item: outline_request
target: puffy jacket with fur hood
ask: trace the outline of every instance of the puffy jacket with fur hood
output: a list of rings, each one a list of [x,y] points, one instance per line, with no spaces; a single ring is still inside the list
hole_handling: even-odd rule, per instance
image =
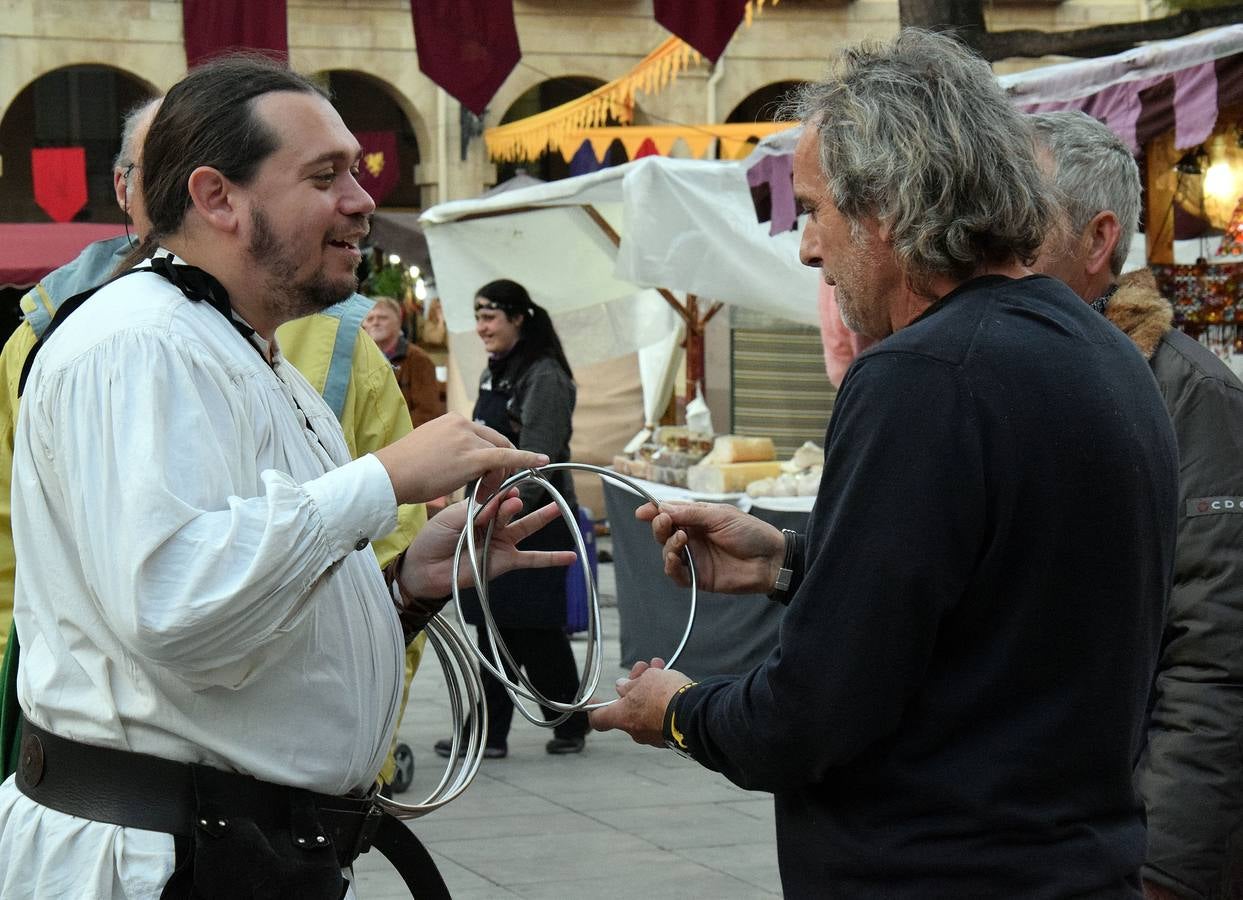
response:
[[[1180,506],[1173,586],[1155,681],[1148,746],[1137,767],[1137,785],[1147,808],[1149,835],[1144,877],[1191,899],[1243,896],[1243,674],[1243,383],[1207,348],[1171,326],[1172,309],[1158,292],[1152,273],[1146,270],[1124,276],[1105,310],[1106,317],[1127,334],[1148,359],[1174,424],[1180,457]],[[1101,551],[1108,553],[1108,536],[1103,534]]]

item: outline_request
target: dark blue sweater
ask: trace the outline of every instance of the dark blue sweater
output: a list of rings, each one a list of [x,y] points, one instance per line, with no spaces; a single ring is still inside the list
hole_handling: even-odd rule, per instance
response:
[[[784,618],[778,647],[764,664],[745,676],[713,679],[680,695],[675,717],[695,758],[744,787],[774,792],[782,883],[789,897],[1134,897],[1146,839],[1130,773],[1143,739],[1146,706],[1172,568],[1177,490],[1177,452],[1171,427],[1150,370],[1130,341],[1059,282],[1041,276],[1015,280],[992,276],[968,282],[854,362],[844,381],[828,431],[822,484],[809,525],[804,578]]]

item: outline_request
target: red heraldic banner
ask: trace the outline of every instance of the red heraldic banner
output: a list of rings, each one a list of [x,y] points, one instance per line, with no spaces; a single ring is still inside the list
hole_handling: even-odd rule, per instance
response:
[[[744,17],[747,0],[654,0],[655,19],[661,25],[715,63],[719,58]]]
[[[391,131],[382,132],[355,132],[354,135],[363,149],[360,165],[359,183],[373,199],[378,206],[397,185],[400,178],[396,133]]]
[[[65,147],[61,148],[35,148],[31,152],[34,200],[55,222],[69,222],[85,205],[88,198],[86,176],[85,152],[83,147]]]
[[[419,67],[424,74],[477,115],[482,115],[487,105],[521,57],[513,11],[513,0],[411,0],[411,6]]]
[[[187,63],[190,68],[231,49],[247,48],[284,60],[288,57],[286,0],[183,0],[183,32]]]

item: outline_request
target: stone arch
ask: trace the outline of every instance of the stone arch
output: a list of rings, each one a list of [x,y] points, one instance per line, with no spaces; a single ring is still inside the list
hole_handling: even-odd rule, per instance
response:
[[[29,78],[24,83],[10,82],[13,91],[10,96],[0,97],[0,106],[6,113],[14,101],[43,77],[64,70],[83,68],[97,68],[111,71],[136,83],[145,91],[147,96],[153,97],[163,92],[158,80],[153,80],[148,74],[141,74],[132,67],[123,66],[97,59],[76,58],[58,61],[54,64],[28,70]],[[184,65],[180,71],[184,73]]]
[[[605,80],[595,76],[568,74],[536,81],[512,99],[506,107],[497,124],[502,125],[540,113],[583,96],[605,84]],[[558,180],[571,174],[570,160],[555,152],[543,152],[537,160],[497,163],[497,184],[503,182],[522,171],[546,181]],[[614,165],[627,161],[626,152],[616,140],[607,152],[604,165]]]
[[[112,186],[112,163],[119,149],[123,117],[130,109],[160,92],[151,82],[124,69],[109,65],[87,63],[57,66],[33,78],[18,91],[0,118],[0,151],[5,161],[5,177],[0,180],[0,221],[47,221],[47,216],[34,201],[31,149],[43,146],[81,146],[85,149],[88,199],[77,218],[84,221],[122,222],[122,211],[117,207]]]
[[[752,91],[735,104],[725,121],[731,123],[771,122],[778,121],[778,114],[783,103],[791,93],[807,82],[791,79],[772,82]]]
[[[393,131],[397,133],[400,171],[400,180],[392,193],[381,200],[381,206],[418,208],[422,206],[415,166],[426,164],[435,149],[430,130],[414,103],[392,84],[372,74],[354,69],[327,69],[312,75],[333,93],[333,103],[347,126],[353,131]]]

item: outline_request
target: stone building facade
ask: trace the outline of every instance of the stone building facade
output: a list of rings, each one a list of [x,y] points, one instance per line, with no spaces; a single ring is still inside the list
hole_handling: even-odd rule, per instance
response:
[[[34,214],[13,199],[29,191],[28,179],[31,105],[19,101],[43,77],[68,67],[97,66],[122,74],[127,94],[163,91],[185,72],[180,0],[0,0],[0,201],[0,220],[30,220]],[[409,0],[288,0],[288,34],[291,65],[306,73],[356,73],[360,82],[390,97],[404,115],[417,145],[417,161],[402,161],[418,189],[419,205],[475,196],[496,180],[496,170],[478,136],[463,145],[460,106],[420,73],[416,59]],[[897,0],[781,0],[776,7],[766,4],[752,26],[740,28],[715,69],[706,63],[694,67],[657,95],[638,99],[637,122],[722,122],[753,93],[773,83],[816,79],[832,49],[866,38],[885,38],[897,28]],[[482,124],[495,126],[520,96],[550,79],[574,76],[607,81],[625,73],[669,35],[654,21],[651,0],[515,0],[516,21],[523,57],[492,102]],[[989,11],[990,27],[1068,28],[1147,17],[1149,3],[1144,0],[1075,0],[1023,3],[994,0]],[[76,104],[95,104],[89,84],[70,99]]]

